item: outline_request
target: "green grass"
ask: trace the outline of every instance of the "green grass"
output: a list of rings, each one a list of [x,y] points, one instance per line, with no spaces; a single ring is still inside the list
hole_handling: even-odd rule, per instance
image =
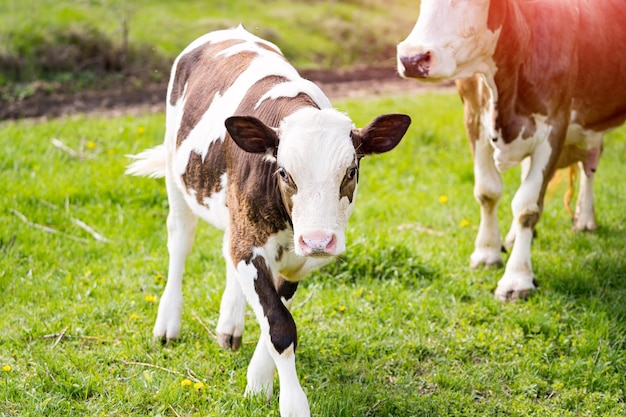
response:
[[[626,186],[622,175],[626,154],[626,128],[611,133],[596,177],[596,209],[601,228],[596,234],[572,234],[570,222],[560,200],[566,184],[551,188],[533,251],[533,265],[542,287],[529,301],[504,305],[491,297],[502,270],[471,270],[467,268],[478,221],[478,208],[472,197],[472,163],[462,126],[460,100],[454,94],[430,94],[421,96],[337,102],[361,126],[381,112],[407,112],[415,120],[403,142],[393,152],[363,160],[359,196],[348,230],[348,251],[339,261],[306,279],[295,298],[294,315],[299,329],[298,372],[315,416],[623,416],[626,412],[626,215],[623,208]],[[215,328],[224,278],[220,232],[203,223],[199,228],[184,283],[185,303],[181,341],[163,346],[150,338],[167,266],[165,221],[167,205],[163,181],[122,176],[127,155],[162,142],[164,115],[105,119],[82,117],[42,122],[25,121],[0,124],[0,347],[0,416],[278,416],[278,402],[243,398],[246,370],[259,329],[249,312],[243,348],[235,353],[220,350],[208,331]],[[506,231],[511,219],[509,204],[520,172],[505,173],[506,191],[500,209],[502,230]],[[100,242],[71,219],[80,219],[111,241]],[[51,145],[54,137],[79,153],[75,157]],[[54,235],[23,222],[16,213],[58,232]],[[185,386],[184,379],[202,380],[204,387]]]

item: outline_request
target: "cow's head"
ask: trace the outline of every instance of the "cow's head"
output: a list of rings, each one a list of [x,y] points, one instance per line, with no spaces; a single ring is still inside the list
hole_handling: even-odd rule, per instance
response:
[[[254,117],[236,116],[228,118],[225,123],[230,136],[239,147],[248,152],[265,154],[271,158],[275,157],[277,182],[281,192],[283,203],[290,215],[293,223],[295,253],[302,256],[331,256],[340,254],[345,251],[345,228],[352,211],[357,189],[359,162],[364,155],[386,152],[394,148],[404,135],[411,121],[408,115],[394,114],[379,116],[367,126],[361,129],[354,128],[352,121],[345,115],[332,109],[303,108],[286,117],[277,129],[269,127]]]
[[[468,77],[478,72],[486,72],[494,70],[492,58],[499,32],[488,27],[490,0],[422,0],[418,21],[408,37],[397,46],[397,62],[399,74],[404,77],[418,78],[435,82]]]

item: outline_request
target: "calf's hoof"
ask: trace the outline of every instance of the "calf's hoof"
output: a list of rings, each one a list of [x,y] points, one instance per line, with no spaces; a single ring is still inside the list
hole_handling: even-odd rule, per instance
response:
[[[229,334],[221,333],[217,332],[217,341],[220,347],[226,350],[232,349],[234,351],[238,350],[241,345],[242,340],[242,336],[236,336]]]

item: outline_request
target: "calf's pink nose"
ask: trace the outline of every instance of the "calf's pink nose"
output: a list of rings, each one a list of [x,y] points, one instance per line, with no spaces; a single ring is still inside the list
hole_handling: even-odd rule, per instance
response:
[[[317,232],[306,233],[300,236],[299,243],[300,247],[304,255],[333,255],[336,250],[337,239],[335,233]]]

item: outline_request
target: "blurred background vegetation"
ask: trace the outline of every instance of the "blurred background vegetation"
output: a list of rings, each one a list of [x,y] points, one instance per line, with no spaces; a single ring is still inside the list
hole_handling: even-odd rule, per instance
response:
[[[123,83],[139,88],[146,83],[167,81],[172,60],[190,42],[205,32],[231,27],[241,23],[250,31],[277,44],[289,60],[299,69],[342,68],[358,66],[395,65],[395,45],[406,36],[417,19],[419,0],[134,0],[0,0],[0,88],[4,99],[20,97],[36,89],[45,90],[100,88]]]

